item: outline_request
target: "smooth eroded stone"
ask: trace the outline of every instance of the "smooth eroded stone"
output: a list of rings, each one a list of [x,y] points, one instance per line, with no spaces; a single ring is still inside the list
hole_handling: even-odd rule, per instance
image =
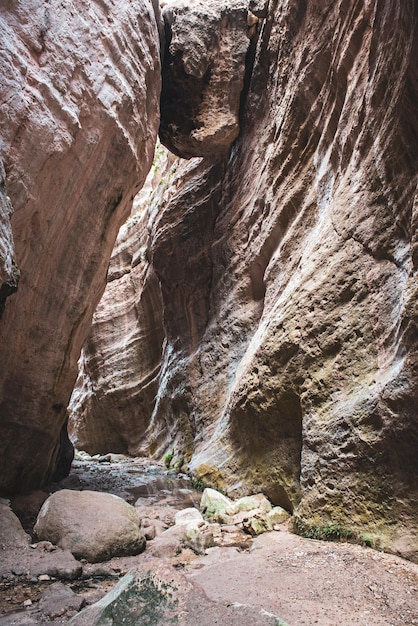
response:
[[[33,531],[39,539],[43,539],[70,551],[76,558],[84,558],[90,562],[97,562],[106,560],[116,556],[128,556],[137,554],[145,550],[145,539],[140,527],[140,522],[136,509],[115,495],[91,491],[80,491],[62,490],[51,495],[43,505],[40,511]]]
[[[203,517],[199,510],[193,507],[188,507],[190,508],[183,509],[177,513],[176,512],[175,519],[175,525],[181,525],[187,524],[190,522],[199,522],[203,521]]]
[[[265,516],[268,523],[273,527],[276,525],[279,525],[290,519],[290,514],[286,510],[281,507],[277,506],[272,508]]]
[[[245,496],[235,501],[231,507],[226,512],[230,515],[234,515],[239,512],[245,511],[249,511],[257,509],[264,513],[269,512],[272,508],[271,502],[262,494],[257,494],[253,495]]]
[[[4,305],[0,329],[0,493],[24,492],[60,478],[69,471],[72,450],[65,433],[66,409],[77,374],[77,361],[96,306],[104,289],[109,259],[119,227],[129,215],[133,198],[142,185],[151,166],[159,120],[159,104],[161,79],[158,5],[150,0],[76,0],[24,1],[3,0],[0,5],[0,110],[0,315]],[[16,265],[21,275],[16,293],[18,275]]]

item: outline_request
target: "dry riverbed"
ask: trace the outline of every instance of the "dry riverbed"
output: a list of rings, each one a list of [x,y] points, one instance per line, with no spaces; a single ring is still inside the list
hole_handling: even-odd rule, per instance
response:
[[[155,521],[156,538],[148,541],[146,551],[136,556],[114,558],[104,563],[90,564],[83,562],[77,572],[64,563],[66,556],[48,545],[33,544],[33,548],[1,543],[2,551],[0,569],[0,625],[27,626],[34,624],[65,624],[84,606],[88,606],[105,595],[125,573],[134,568],[169,566],[197,591],[188,607],[189,616],[183,624],[260,626],[270,624],[337,626],[398,626],[418,625],[418,566],[391,555],[348,543],[332,543],[302,538],[289,532],[286,524],[279,525],[278,530],[254,537],[226,528],[219,535],[217,544],[199,555],[173,538],[164,540],[163,530],[173,527],[176,510],[199,505],[200,494],[192,489],[186,476],[170,475],[163,466],[143,459],[128,460],[102,457],[102,461],[76,461],[70,476],[59,484],[50,486],[51,491],[63,488],[103,491],[121,496]],[[27,532],[31,532],[36,514],[46,493],[37,492],[26,498],[16,498],[12,503]],[[49,559],[62,560],[57,576],[43,574],[42,569]]]

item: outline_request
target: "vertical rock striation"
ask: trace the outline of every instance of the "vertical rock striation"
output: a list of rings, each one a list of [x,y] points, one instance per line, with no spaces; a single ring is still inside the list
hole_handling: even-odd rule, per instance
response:
[[[231,492],[263,491],[276,503],[294,511],[299,529],[307,533],[332,525],[343,526],[385,548],[418,560],[418,525],[417,216],[418,123],[416,114],[417,86],[417,10],[414,1],[370,0],[366,2],[303,0],[293,3],[281,0],[268,4],[250,3],[259,20],[247,54],[238,136],[229,153],[191,161],[178,168],[157,212],[150,213],[149,258],[160,283],[165,335],[157,395],[148,428],[139,439],[136,432],[137,451],[161,455],[168,451],[187,455],[191,470],[204,480],[216,482]],[[189,158],[189,149],[176,146],[177,152]],[[163,136],[172,117],[162,121]],[[216,119],[216,105],[209,114]]]
[[[152,265],[147,259],[148,213],[143,205],[134,203],[133,214],[120,230],[109,266],[106,289],[93,317],[92,328],[83,349],[79,364],[79,376],[69,406],[71,430],[70,436],[77,441],[78,447],[93,454],[105,451],[134,453],[149,423],[158,389],[158,380],[164,335],[162,320],[162,306],[160,285]]]
[[[11,202],[6,190],[5,181],[5,173],[2,161],[0,159],[0,320],[3,314],[6,298],[16,291],[19,280],[19,272],[14,261],[14,248],[13,235],[11,227],[10,218],[12,211]]]
[[[0,173],[1,210],[0,217],[0,284],[14,288],[16,281],[15,259],[21,275],[17,293],[7,299],[0,327],[0,491],[22,490],[41,484],[52,477],[64,447],[66,408],[76,376],[78,356],[90,324],[91,316],[104,288],[107,265],[120,223],[128,216],[133,196],[144,181],[151,162],[159,119],[160,72],[160,46],[156,12],[150,0],[135,0],[129,3],[119,0],[67,2],[31,0],[17,3],[5,0],[0,7],[1,54],[0,119],[2,169]]]

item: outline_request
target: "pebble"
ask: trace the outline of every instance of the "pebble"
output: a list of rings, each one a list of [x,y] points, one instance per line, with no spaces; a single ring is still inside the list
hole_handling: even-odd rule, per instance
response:
[[[51,577],[47,574],[42,574],[38,576],[38,581],[47,581],[51,580]]]
[[[29,599],[28,599],[24,601],[23,604],[24,607],[28,607],[32,605],[32,601]]]

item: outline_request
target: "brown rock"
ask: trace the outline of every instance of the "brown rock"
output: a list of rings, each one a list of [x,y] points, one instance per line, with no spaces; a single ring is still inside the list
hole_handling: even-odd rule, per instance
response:
[[[10,508],[10,503],[6,500],[0,499],[0,543],[2,551],[12,548],[20,548],[29,546],[29,535],[25,533],[18,518]]]
[[[161,116],[160,137],[163,144],[176,154],[184,158],[196,156],[210,156],[227,151],[239,133],[239,117],[240,98],[244,83],[246,56],[249,44],[247,17],[247,5],[242,2],[230,2],[226,5],[216,0],[192,2],[174,0],[165,4],[163,12],[167,37],[163,69],[163,83],[161,103]]]
[[[17,294],[8,297],[1,322],[0,427],[0,491],[23,491],[40,485],[53,477],[60,454],[60,432],[65,421],[66,409],[76,375],[76,363],[96,305],[104,288],[107,265],[119,226],[128,215],[133,196],[142,184],[151,163],[159,117],[160,68],[158,27],[151,0],[135,0],[129,3],[113,0],[104,4],[96,1],[65,2],[53,0],[46,5],[40,0],[19,4],[5,0],[0,9],[1,50],[0,125],[2,166],[0,176],[0,307],[17,282],[14,258],[22,276]]]
[[[46,575],[65,580],[75,580],[81,573],[82,569],[80,564],[76,561],[71,553],[56,547],[48,542],[42,542],[29,546],[30,537],[24,531],[17,516],[12,512],[7,501],[0,499],[0,547],[1,551],[0,570],[0,576],[7,577],[12,573],[19,576],[26,574],[37,577],[41,575]]]
[[[98,562],[106,560],[114,556],[136,555],[145,549],[145,539],[140,528],[140,521],[135,508],[128,504],[123,499],[110,494],[85,490],[81,491],[62,490],[53,494],[46,500],[39,513],[34,529],[34,533],[39,539],[48,540],[64,549],[69,550],[77,558],[84,558],[90,562]]]
[[[139,450],[157,455],[187,452],[190,467],[203,481],[218,484],[231,495],[261,491],[275,504],[295,513],[301,533],[332,525],[380,538],[380,546],[417,560],[418,513],[417,328],[417,237],[416,164],[418,160],[418,131],[415,113],[417,35],[410,5],[388,2],[360,5],[353,0],[328,4],[312,1],[273,7],[260,27],[239,136],[227,161],[195,160],[178,167],[157,211],[150,212],[150,260],[161,285],[165,340],[156,402]]]
[[[10,220],[12,209],[11,202],[5,186],[5,173],[2,159],[0,157],[0,320],[4,310],[6,298],[16,291],[20,275],[14,263],[14,248],[13,235]]]
[[[223,181],[223,193],[213,235],[202,237],[200,251],[211,256],[211,284],[205,285],[199,273],[178,271],[178,290],[199,300],[205,292],[211,305],[198,341],[189,349],[195,318],[183,316],[163,289],[164,308],[174,327],[167,323],[168,341],[177,351],[164,354],[160,392],[154,417],[155,431],[164,419],[169,447],[180,415],[187,415],[191,431],[196,433],[191,469],[197,471],[201,465],[214,468],[213,477],[233,489],[263,492],[274,502],[296,512],[311,527],[336,523],[361,533],[368,529],[379,532],[383,546],[396,545],[399,533],[417,535],[417,485],[416,350],[417,346],[415,228],[413,218],[417,153],[416,119],[409,113],[416,94],[413,75],[414,36],[407,10],[386,2],[376,21],[370,4],[352,19],[339,2],[329,11],[317,2],[307,2],[305,12],[271,13],[261,34],[241,132]],[[164,213],[177,216],[170,236],[175,253],[157,266],[161,250],[167,250],[166,232],[153,240],[155,266],[163,283],[177,257],[187,258],[195,235],[186,208],[198,193],[206,199],[198,208],[208,221],[216,188],[206,172],[207,186],[196,187],[195,169],[191,166],[180,195],[177,187],[159,215],[159,224],[164,223]],[[401,552],[417,559],[417,545]],[[389,91],[383,86],[396,74],[396,84]],[[192,232],[187,239],[182,237],[186,223]],[[182,406],[173,401],[181,392]]]
[[[23,527],[27,532],[31,533],[39,511],[42,505],[48,496],[47,492],[40,490],[36,490],[28,493],[15,496],[11,500],[11,505],[13,510],[19,518]]]
[[[84,599],[78,595],[68,587],[59,581],[52,584],[43,592],[39,601],[38,608],[41,613],[52,620],[72,612],[76,612],[80,611],[84,604]]]
[[[163,328],[160,286],[152,266],[147,257],[148,215],[143,206],[145,200],[141,199],[133,214],[120,230],[109,266],[107,287],[93,317],[92,328],[83,349],[79,364],[79,374],[69,407],[71,428],[70,433],[78,448],[86,450],[92,454],[108,450],[134,454],[150,420],[158,387],[158,378],[164,334]],[[101,349],[104,344],[111,358],[103,360]],[[150,178],[156,174],[151,170]],[[106,394],[101,392],[106,387]]]
[[[62,580],[76,580],[82,573],[82,565],[77,561],[69,550],[63,550],[55,546],[53,551],[45,550],[38,550],[32,551],[29,558],[24,558],[23,562],[27,563],[28,570],[31,576],[39,577],[41,575],[45,575]]]

